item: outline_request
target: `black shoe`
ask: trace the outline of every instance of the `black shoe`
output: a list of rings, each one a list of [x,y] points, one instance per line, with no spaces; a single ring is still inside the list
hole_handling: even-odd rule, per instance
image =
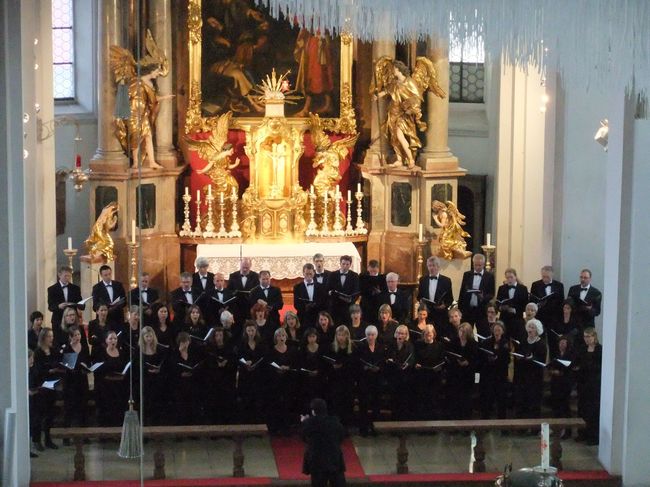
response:
[[[30,458],[38,458],[38,455],[35,453],[30,451]]]
[[[70,446],[71,444],[71,442],[69,438],[64,438],[62,443],[64,447],[65,446]]]
[[[33,442],[33,445],[34,449],[40,452],[43,452],[45,449],[42,443],[40,441],[38,442]]]
[[[45,443],[45,445],[47,448],[55,450],[59,448],[57,445],[50,440],[46,440]]]

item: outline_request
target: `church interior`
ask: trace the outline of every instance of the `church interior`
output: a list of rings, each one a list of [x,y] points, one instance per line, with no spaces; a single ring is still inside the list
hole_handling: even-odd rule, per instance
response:
[[[1,329],[2,485],[162,485],[306,485],[299,415],[310,412],[309,399],[323,394],[347,430],[342,445],[349,483],[361,485],[517,485],[517,469],[537,467],[541,485],[650,486],[648,448],[650,381],[646,247],[650,237],[650,123],[647,118],[650,71],[650,4],[644,0],[505,0],[432,1],[414,0],[0,0],[0,188],[0,269],[6,280],[0,303],[8,321]],[[312,333],[325,379],[313,380],[309,357]],[[35,372],[58,349],[57,374]],[[83,382],[81,401],[68,391],[74,369]],[[116,351],[120,366],[111,378],[100,371]],[[151,335],[158,364],[148,363],[146,335]],[[381,367],[372,361],[376,339],[384,354]],[[436,342],[436,359],[425,364],[427,345]],[[183,381],[198,367],[206,382]],[[510,463],[514,479],[496,479]],[[214,355],[223,345],[230,356]],[[165,370],[163,379],[146,379]]]

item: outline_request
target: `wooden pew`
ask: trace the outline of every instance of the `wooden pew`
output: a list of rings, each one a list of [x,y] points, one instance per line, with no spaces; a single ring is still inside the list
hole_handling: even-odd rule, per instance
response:
[[[393,434],[398,436],[399,440],[397,451],[397,474],[408,474],[408,452],[406,441],[408,435],[418,433],[451,432],[460,432],[475,431],[476,443],[474,450],[474,472],[485,472],[485,450],[483,442],[483,437],[486,431],[495,430],[524,430],[540,428],[541,423],[548,423],[551,431],[550,448],[551,465],[561,470],[562,466],[561,458],[562,454],[561,437],[562,430],[566,428],[585,428],[585,421],[580,418],[538,418],[532,419],[480,420],[432,421],[404,421],[374,422],[374,428],[377,433]]]
[[[245,476],[244,465],[244,457],[242,446],[244,438],[266,436],[268,432],[266,425],[260,424],[252,425],[203,425],[181,426],[144,426],[143,431],[144,438],[156,441],[156,450],[154,454],[154,466],[153,479],[165,479],[165,459],[162,440],[192,437],[215,438],[230,438],[234,439],[233,464],[233,477],[241,477]],[[85,467],[85,458],[83,450],[84,440],[93,439],[120,439],[122,427],[96,427],[80,428],[54,428],[49,432],[53,438],[70,439],[74,442],[76,449],[74,457],[74,481],[86,480]]]

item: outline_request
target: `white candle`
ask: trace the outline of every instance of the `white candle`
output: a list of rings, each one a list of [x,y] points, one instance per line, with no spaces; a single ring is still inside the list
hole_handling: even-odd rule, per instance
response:
[[[134,243],[136,242],[136,223],[135,219],[132,220],[131,231],[132,229],[131,234],[132,235],[131,242]]]
[[[68,237],[67,242],[67,249],[70,250],[72,249],[72,238],[70,237]]]
[[[361,183],[358,183],[357,186],[357,192],[359,192],[360,194],[361,190]]]
[[[421,243],[423,240],[423,224],[420,223],[419,226],[419,231],[418,238]]]
[[[199,202],[201,201],[200,194],[200,190],[197,190],[197,195],[196,199],[198,203]]]
[[[351,199],[351,192],[349,189],[347,192],[347,200],[350,201]]]
[[[312,184],[310,187],[310,193],[313,197],[314,193],[314,187]]]
[[[324,193],[324,199],[325,205],[327,205],[328,197],[328,192],[327,189]]]
[[[550,461],[549,434],[549,423],[542,423],[541,428],[542,435],[541,442],[541,465],[544,470],[548,470],[550,465]]]
[[[491,245],[491,235],[492,234],[488,233],[486,235],[486,245],[489,246]]]
[[[232,195],[235,199],[237,196],[237,191],[235,187],[233,187],[232,190]]]
[[[189,189],[186,185],[185,188],[185,195],[189,195]]]
[[[208,185],[208,196],[211,197],[212,195],[211,185]]]
[[[222,203],[223,205],[224,199],[224,193],[222,192],[220,192],[220,203]]]

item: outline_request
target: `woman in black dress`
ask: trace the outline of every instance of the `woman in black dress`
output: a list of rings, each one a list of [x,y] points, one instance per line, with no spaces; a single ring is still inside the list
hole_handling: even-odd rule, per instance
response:
[[[152,308],[152,313],[154,317],[153,322],[153,328],[157,339],[158,345],[169,350],[175,346],[176,332],[170,319],[169,307],[163,303],[155,303]]]
[[[145,425],[159,425],[163,424],[163,419],[168,416],[167,391],[168,376],[167,369],[168,349],[159,346],[155,332],[153,328],[149,326],[144,326],[141,331],[139,345],[142,355],[143,366],[142,368],[144,403],[143,420]]]
[[[324,364],[322,357],[322,348],[319,344],[318,339],[318,334],[316,329],[310,327],[305,330],[303,337],[303,341],[299,355],[299,366],[301,375],[300,386],[300,402],[301,406],[300,411],[301,414],[309,414],[311,400],[318,397],[322,397],[325,384],[323,372]]]
[[[349,321],[350,323],[349,328],[351,335],[351,337],[354,343],[359,343],[365,339],[365,330],[368,324],[362,321],[362,311],[361,307],[357,304],[353,304],[349,306],[350,319]]]
[[[507,338],[505,326],[502,321],[496,321],[491,330],[491,336],[479,344],[479,353],[480,381],[479,385],[482,419],[490,419],[496,402],[497,419],[506,419],[508,397],[508,369],[510,361],[510,353],[511,349],[510,342]]]
[[[386,346],[386,376],[391,397],[392,411],[393,420],[408,420],[413,416],[412,397],[413,386],[412,379],[413,367],[415,363],[415,350],[413,345],[410,341],[409,331],[407,325],[399,325],[395,330],[393,340]]]
[[[449,419],[470,419],[472,412],[472,401],[478,357],[478,347],[474,337],[472,326],[465,322],[459,326],[457,336],[448,344],[447,358],[448,362],[447,371],[447,393],[446,397],[447,415]]]
[[[202,362],[196,350],[190,346],[191,342],[190,335],[186,332],[180,332],[176,339],[177,350],[173,351],[170,360],[170,373],[173,392],[175,424],[180,425],[203,424],[202,400],[201,366]]]
[[[418,308],[416,317],[411,323],[409,327],[409,331],[410,335],[418,338],[422,338],[424,332],[427,326],[432,323],[429,320],[428,308],[424,305],[421,304]]]
[[[535,319],[526,323],[525,329],[528,337],[522,341],[516,349],[515,362],[515,390],[517,409],[517,417],[522,418],[539,418],[541,413],[541,403],[543,395],[543,381],[547,350],[546,345],[540,337],[543,327],[540,321]]]
[[[76,354],[76,360],[73,368],[66,367],[63,382],[64,410],[64,427],[71,427],[75,418],[79,426],[86,426],[87,420],[88,383],[87,374],[87,369],[83,364],[87,366],[90,362],[90,357],[88,348],[84,346],[81,341],[81,331],[75,326],[71,326],[68,330],[68,343],[62,346],[59,353],[59,357],[65,357],[65,354]],[[69,444],[69,440],[65,439],[63,444]]]
[[[251,317],[256,324],[263,343],[268,348],[273,347],[274,334],[277,327],[268,319],[269,313],[268,307],[265,304],[257,303],[251,307]]]
[[[36,415],[38,422],[33,430],[33,440],[37,449],[42,451],[41,434],[44,434],[45,446],[48,448],[55,449],[59,448],[52,441],[50,435],[50,429],[52,426],[56,411],[55,407],[56,395],[56,391],[46,388],[40,387],[45,381],[51,381],[60,380],[64,374],[63,366],[60,365],[60,356],[54,346],[54,335],[52,330],[48,328],[43,328],[39,335],[38,346],[34,354],[34,366],[36,370],[37,382],[39,386],[38,398],[35,402],[36,408]]]
[[[332,317],[327,311],[321,311],[318,316],[318,321],[317,325],[316,330],[318,334],[318,339],[319,343],[323,348],[323,350],[327,350],[331,345],[334,339],[335,335],[335,330],[336,326]]]
[[[292,311],[287,311],[285,314],[283,324],[282,326],[287,334],[287,345],[296,351],[300,348],[300,346],[302,339],[302,330],[300,329],[301,325],[296,313]]]
[[[236,381],[237,365],[232,340],[225,328],[219,326],[214,328],[214,332],[208,342],[206,349],[206,368],[208,396],[208,410],[205,416],[215,424],[228,424],[234,421],[236,389]]]
[[[43,318],[44,320],[43,314],[39,311],[35,311],[30,314],[29,321],[29,325],[27,335],[28,349],[34,351],[38,346],[38,337],[42,328]]]
[[[324,357],[326,363],[329,394],[330,400],[333,407],[333,411],[340,419],[343,425],[347,427],[351,425],[353,417],[354,387],[356,373],[353,357],[353,346],[349,329],[344,325],[340,325],[336,328],[335,337],[330,349]]]
[[[566,418],[571,417],[570,406],[570,395],[572,391],[574,383],[574,375],[571,367],[574,365],[575,358],[570,340],[567,336],[560,336],[557,342],[557,348],[551,351],[550,355],[552,360],[548,365],[550,379],[551,403],[554,417]],[[563,436],[565,439],[570,436],[570,429]]]
[[[127,321],[123,323],[121,330],[118,334],[118,340],[119,346],[129,354],[129,350],[136,351],[139,343],[141,330],[140,325],[140,320],[139,307],[134,305],[129,308],[128,319]]]
[[[101,303],[94,303],[94,308],[96,315],[95,319],[91,320],[88,324],[89,343],[93,348],[97,347],[101,347],[104,345],[107,332],[115,329],[108,320],[108,305],[100,302]]]
[[[357,384],[359,401],[359,421],[360,435],[365,436],[374,432],[373,422],[379,418],[383,380],[383,371],[385,363],[385,351],[383,345],[378,343],[378,329],[373,325],[368,325],[365,330],[366,339],[357,346],[355,354],[359,363]]]
[[[131,366],[124,375],[123,372],[128,362],[128,353],[121,350],[118,346],[118,339],[115,331],[108,331],[105,338],[104,346],[93,348],[92,359],[94,364],[101,363],[102,365],[94,372],[95,396],[98,422],[99,426],[117,426],[121,425],[124,414],[128,406],[128,396],[130,375],[132,371]]]
[[[270,434],[287,434],[291,425],[296,423],[297,413],[293,408],[296,397],[296,358],[295,349],[287,345],[287,334],[284,328],[278,328],[274,334],[274,345],[270,350],[266,358],[269,376],[269,393],[267,405],[267,422]]]
[[[385,346],[387,346],[393,341],[397,327],[400,324],[392,318],[392,310],[389,304],[384,304],[380,306],[378,313],[378,321],[377,326],[379,335],[377,340]]]
[[[268,376],[264,359],[267,354],[268,349],[263,343],[255,322],[250,320],[244,323],[243,339],[237,351],[237,357],[239,369],[238,392],[240,416],[239,420],[243,423],[256,423],[265,422],[266,415],[265,406]]]
[[[576,346],[578,349],[577,337],[580,332],[577,321],[575,317],[575,302],[570,298],[565,300],[562,309],[562,316],[559,321],[551,324],[552,334],[559,336],[563,335],[568,337],[572,345]]]
[[[81,339],[80,343],[88,350],[88,342],[80,315],[76,307],[68,306],[63,311],[61,323],[60,343],[55,343],[56,346],[60,347],[68,342],[68,331],[72,326],[77,327],[81,334]]]
[[[584,431],[580,432],[577,438],[578,442],[583,440],[589,445],[596,445],[599,441],[600,392],[601,384],[602,348],[598,341],[598,336],[594,327],[587,327],[583,332],[585,347],[580,350],[577,356],[574,368],[576,376],[578,395],[578,414],[585,420],[586,424]]]
[[[413,376],[413,380],[415,391],[415,404],[416,416],[418,420],[438,420],[442,411],[440,398],[442,373],[444,368],[444,349],[441,343],[436,340],[436,333],[434,325],[426,324],[422,330],[422,340],[415,342],[415,362]]]

